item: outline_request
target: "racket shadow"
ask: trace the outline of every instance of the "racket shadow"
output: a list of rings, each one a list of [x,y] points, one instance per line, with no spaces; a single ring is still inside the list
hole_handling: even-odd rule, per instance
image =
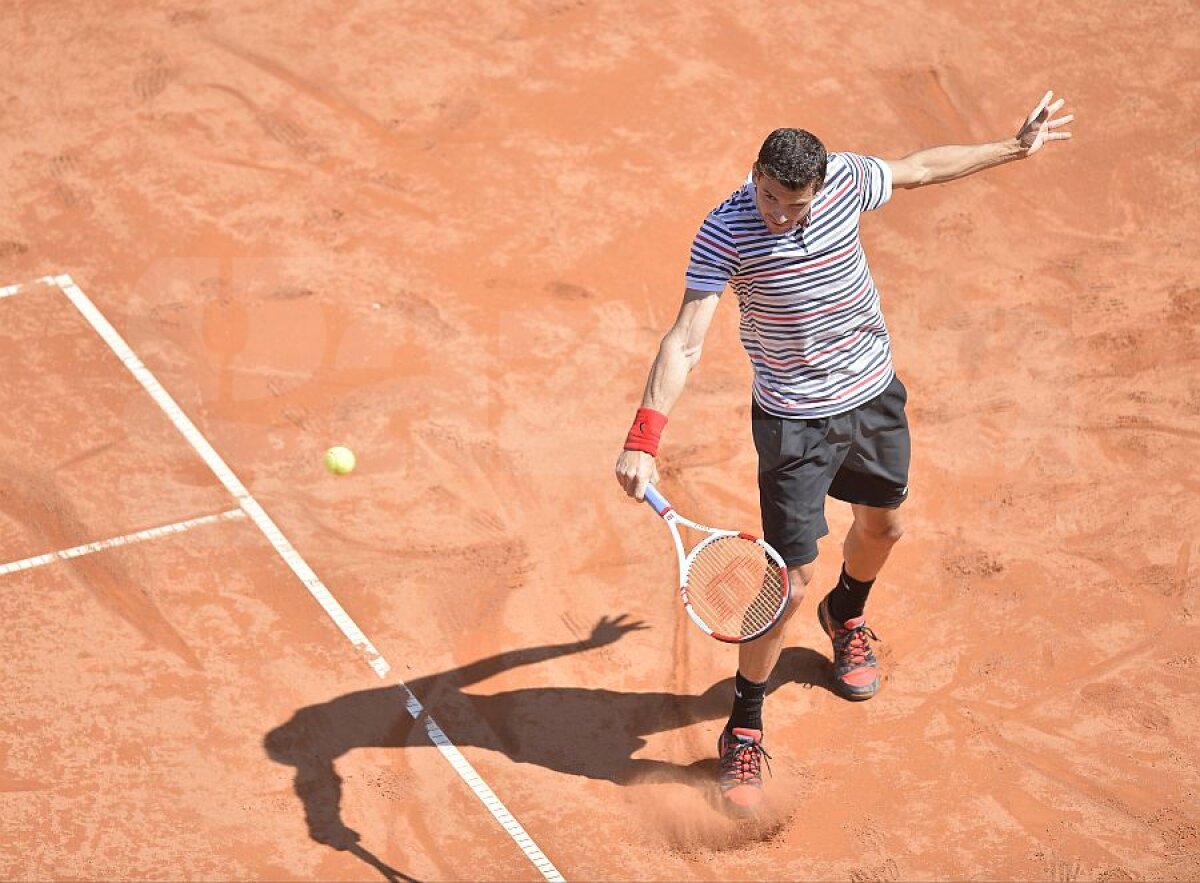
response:
[[[606,645],[646,626],[623,617],[603,618],[589,640],[508,651],[458,668],[412,680],[407,686],[457,745],[494,750],[516,763],[536,765],[559,773],[627,785],[649,782],[687,783],[708,797],[715,781],[715,757],[684,763],[634,757],[647,743],[646,737],[708,721],[724,721],[729,712],[734,678],[718,681],[702,693],[634,692],[579,686],[521,688],[489,694],[465,691],[466,687],[519,667],[541,664]],[[411,880],[360,847],[358,833],[348,827],[341,817],[342,781],[334,767],[337,759],[358,748],[382,748],[431,753],[435,750],[427,738],[423,720],[414,721],[406,709],[406,693],[396,685],[353,692],[297,710],[288,721],[266,733],[263,745],[270,760],[295,768],[294,789],[303,806],[310,837],[318,843],[354,853],[389,879]],[[792,682],[828,688],[828,659],[808,648],[785,648],[768,691]],[[401,785],[392,784],[388,797],[419,801],[420,793],[404,794]]]

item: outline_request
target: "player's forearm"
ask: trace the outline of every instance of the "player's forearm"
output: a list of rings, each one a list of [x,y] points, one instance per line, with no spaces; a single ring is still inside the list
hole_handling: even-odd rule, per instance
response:
[[[664,336],[649,375],[642,400],[642,407],[649,408],[668,415],[682,394],[688,375],[699,359],[699,348],[688,350],[683,335],[673,331]]]
[[[973,145],[945,145],[919,151],[904,158],[916,171],[915,180],[908,186],[919,186],[948,182],[1019,158],[1025,153],[1015,137],[999,141]]]

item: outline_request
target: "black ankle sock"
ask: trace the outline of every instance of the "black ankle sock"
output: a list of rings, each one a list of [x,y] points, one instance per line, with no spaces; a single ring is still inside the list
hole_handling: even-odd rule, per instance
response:
[[[734,728],[747,728],[761,731],[763,727],[761,714],[763,702],[766,694],[766,683],[754,683],[744,678],[739,671],[735,676],[735,691],[733,709],[725,729],[730,731]]]
[[[844,564],[839,581],[829,595],[828,608],[832,619],[840,625],[848,620],[862,616],[869,593],[875,580],[865,581],[856,580],[848,575]]]

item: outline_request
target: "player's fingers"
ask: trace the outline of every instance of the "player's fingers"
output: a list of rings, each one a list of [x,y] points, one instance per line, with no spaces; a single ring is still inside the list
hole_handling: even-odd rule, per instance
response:
[[[1066,140],[1072,138],[1072,133],[1068,132],[1059,132],[1055,133],[1051,133],[1047,134],[1045,140]]]
[[[1046,110],[1049,115],[1052,115],[1062,108],[1065,103],[1065,98],[1060,98],[1046,107]]]
[[[642,498],[637,494],[638,488],[638,479],[636,475],[623,475],[619,477],[622,489],[628,496],[633,497],[640,500]]]
[[[1049,103],[1053,95],[1053,91],[1047,91],[1035,108],[1030,114],[1026,122],[1033,122],[1043,111]]]
[[[645,489],[647,484],[647,480],[639,477],[634,482],[632,495],[638,502],[643,502],[645,497]]]
[[[1050,120],[1046,123],[1049,128],[1056,128],[1073,121],[1074,119],[1074,114],[1070,114],[1057,119]]]

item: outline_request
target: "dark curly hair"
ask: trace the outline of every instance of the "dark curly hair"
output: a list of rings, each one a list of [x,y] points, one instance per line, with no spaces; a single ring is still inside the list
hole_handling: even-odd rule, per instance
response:
[[[789,190],[800,190],[812,185],[819,189],[824,183],[827,164],[827,152],[821,141],[805,129],[781,128],[772,132],[761,145],[755,168],[762,174],[768,175]]]

